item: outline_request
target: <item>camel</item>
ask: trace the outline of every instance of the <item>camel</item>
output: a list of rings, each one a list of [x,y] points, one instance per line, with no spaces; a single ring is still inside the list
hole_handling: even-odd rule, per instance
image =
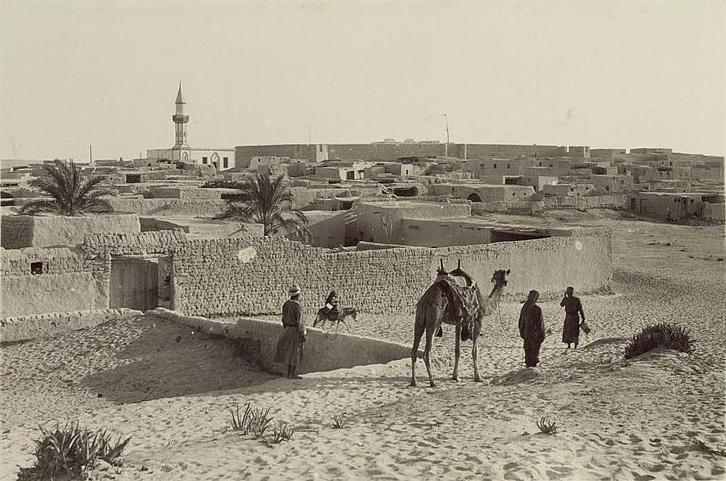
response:
[[[455,362],[452,377],[453,381],[459,382],[458,368],[460,355],[460,342],[470,336],[472,340],[472,356],[475,382],[481,382],[477,361],[478,355],[477,341],[481,331],[483,317],[491,315],[498,308],[503,289],[508,284],[507,276],[511,270],[495,270],[491,282],[495,284],[488,297],[484,297],[479,289],[468,274],[461,270],[460,265],[450,273],[445,272],[442,260],[441,266],[438,270],[436,279],[423,295],[417,303],[414,330],[414,340],[411,354],[412,366],[410,386],[417,386],[415,374],[415,367],[419,345],[423,334],[427,334],[423,358],[427,370],[430,386],[435,388],[435,384],[430,367],[430,353],[432,346],[434,334],[441,328],[441,323],[454,324],[456,329],[455,354]],[[450,299],[445,282],[451,276],[464,277],[468,287],[474,288],[479,306],[469,319],[465,319]]]

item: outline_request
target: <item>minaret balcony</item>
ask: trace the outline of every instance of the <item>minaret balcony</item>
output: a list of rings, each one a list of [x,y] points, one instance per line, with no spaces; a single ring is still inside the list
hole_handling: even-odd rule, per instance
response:
[[[187,123],[189,119],[189,115],[178,114],[174,114],[172,117],[173,122],[178,123]]]

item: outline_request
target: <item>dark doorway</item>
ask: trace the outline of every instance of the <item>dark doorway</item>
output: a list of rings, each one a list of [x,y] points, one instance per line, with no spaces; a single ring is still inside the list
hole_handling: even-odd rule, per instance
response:
[[[480,202],[482,201],[480,196],[476,193],[471,193],[467,198],[469,201],[474,202]]]

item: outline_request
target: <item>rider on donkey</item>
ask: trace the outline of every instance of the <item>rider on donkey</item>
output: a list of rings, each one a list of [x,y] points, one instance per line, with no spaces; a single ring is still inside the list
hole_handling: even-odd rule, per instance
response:
[[[338,307],[338,301],[336,292],[332,289],[325,301],[325,304],[323,308],[324,312],[327,317],[332,319],[336,319],[340,317],[340,313]]]

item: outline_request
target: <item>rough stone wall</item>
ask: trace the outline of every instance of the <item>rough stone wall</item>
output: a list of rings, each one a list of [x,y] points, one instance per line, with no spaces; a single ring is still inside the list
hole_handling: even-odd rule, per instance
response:
[[[108,199],[115,211],[126,212],[132,212],[140,215],[171,216],[188,216],[213,217],[224,211],[227,204],[225,200],[217,199],[134,199],[110,198]]]
[[[358,252],[335,252],[275,237],[249,242],[237,239],[191,241],[179,247],[173,257],[175,292],[174,306],[176,310],[195,315],[228,314],[259,314],[279,312],[290,285],[296,283],[303,289],[306,309],[310,314],[320,306],[330,290],[335,289],[339,294],[341,303],[376,312],[386,312],[411,309],[410,298],[405,292],[429,282],[430,252],[426,249],[408,248],[403,256],[398,249]]]
[[[581,293],[603,292],[608,291],[612,280],[612,260],[611,233],[608,228],[589,228],[587,229],[574,229],[571,236],[564,236],[522,241],[507,242],[476,246],[462,246],[434,249],[432,253],[432,263],[431,267],[432,273],[440,258],[444,260],[445,267],[450,270],[456,267],[457,261],[461,260],[462,269],[469,273],[487,294],[491,287],[491,277],[496,269],[510,269],[509,283],[505,292],[505,299],[524,300],[531,289],[537,289],[543,298],[555,298],[562,295],[565,287],[572,285]]]
[[[138,255],[161,254],[169,255],[180,245],[187,241],[185,234],[182,230],[165,230],[161,231],[151,231],[134,234],[99,234],[87,236],[82,248],[88,258],[107,258],[111,255]]]
[[[32,245],[32,220],[28,221],[28,216],[7,216],[3,215],[0,219],[0,245],[6,249],[14,249],[26,247]]]
[[[191,241],[179,245],[173,257],[175,290],[174,309],[193,315],[264,314],[279,312],[286,298],[289,285],[295,283],[302,287],[306,312],[311,315],[322,303],[329,290],[336,289],[342,305],[355,307],[366,312],[413,312],[418,299],[434,278],[439,258],[451,269],[460,258],[463,266],[486,290],[495,269],[512,269],[513,276],[507,292],[509,297],[523,298],[531,288],[536,288],[546,297],[559,296],[567,285],[573,285],[582,293],[608,290],[612,278],[610,230],[599,229],[575,229],[571,236],[474,246],[449,247],[436,249],[409,247],[338,252],[304,245],[281,238],[270,238],[248,241],[237,239]]]
[[[221,199],[221,195],[220,192],[213,189],[187,188],[171,187],[164,187],[154,186],[149,189],[147,196],[148,198],[165,199]]]

